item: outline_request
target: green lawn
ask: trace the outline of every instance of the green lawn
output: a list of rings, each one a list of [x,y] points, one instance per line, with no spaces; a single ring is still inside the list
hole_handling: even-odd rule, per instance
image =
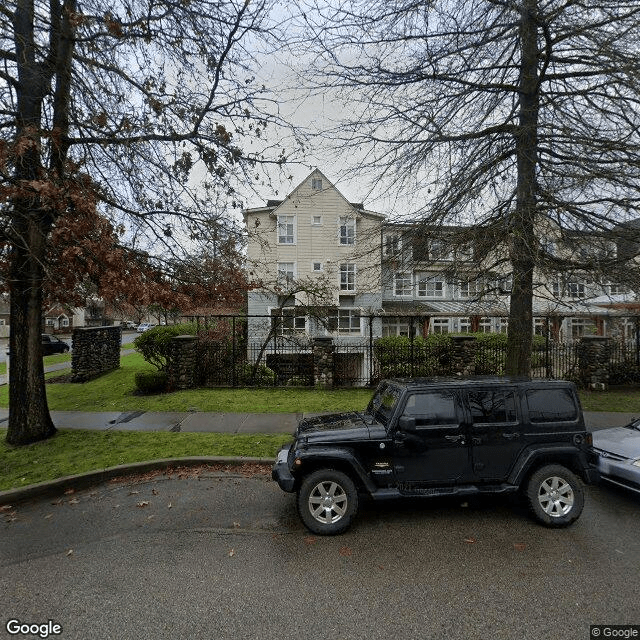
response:
[[[198,456],[238,456],[275,458],[277,452],[283,444],[291,439],[288,435],[259,434],[241,435],[206,433],[181,433],[161,432],[145,433],[116,431],[102,432],[79,430],[61,430],[52,438],[46,441],[22,447],[11,447],[5,443],[6,429],[0,429],[0,490],[24,486],[69,475],[98,470],[117,465],[159,459]]]

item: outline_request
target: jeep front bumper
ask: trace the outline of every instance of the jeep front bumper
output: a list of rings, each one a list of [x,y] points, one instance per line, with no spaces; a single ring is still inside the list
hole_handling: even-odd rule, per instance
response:
[[[287,446],[280,450],[272,469],[272,479],[276,481],[282,490],[289,493],[294,492],[296,481],[289,469],[288,462],[288,457],[290,446]]]

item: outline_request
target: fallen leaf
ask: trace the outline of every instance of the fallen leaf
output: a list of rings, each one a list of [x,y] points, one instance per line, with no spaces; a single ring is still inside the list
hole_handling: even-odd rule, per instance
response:
[[[236,528],[240,528],[240,526],[241,526],[239,522],[233,522],[233,527]]]
[[[348,547],[342,547],[341,549],[340,547],[339,554],[342,556],[347,557],[352,555],[352,550]]]
[[[143,508],[149,505],[149,502],[147,501],[140,501],[142,502],[138,502],[137,505],[138,507]]]
[[[152,494],[154,495],[158,495],[158,491],[156,489],[152,489]]]
[[[312,536],[306,536],[304,539],[305,544],[310,545],[314,545],[316,542],[316,538]]]
[[[514,543],[514,549],[520,551],[524,551],[526,548],[526,544],[522,543]]]
[[[69,501],[69,504],[79,504],[79,499],[75,498],[74,498]]]
[[[49,519],[53,517],[53,514],[49,514],[44,516],[44,519]]]
[[[229,554],[228,552],[229,557],[231,557],[235,556],[235,552],[234,549],[230,549]]]
[[[70,495],[75,493],[75,489],[71,488],[64,491],[65,496],[66,495]]]
[[[172,503],[169,503],[168,506],[169,509],[173,508],[172,507]]]
[[[139,494],[139,491],[131,491],[127,494],[130,495],[135,495]]]
[[[70,556],[74,553],[73,549],[70,549],[66,552],[66,556]]]
[[[7,505],[0,507],[0,512],[10,511],[13,509],[12,505]]]
[[[465,538],[464,541],[465,543],[472,544],[476,543],[477,541],[475,538],[471,537],[467,538]]]
[[[63,504],[63,499],[60,499],[56,501],[51,503],[51,504],[55,506],[59,506]]]
[[[155,518],[155,515],[151,515],[147,517],[147,520],[151,520]]]

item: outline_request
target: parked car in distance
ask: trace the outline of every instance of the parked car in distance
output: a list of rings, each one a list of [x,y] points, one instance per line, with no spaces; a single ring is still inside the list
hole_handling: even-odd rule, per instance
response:
[[[65,353],[70,350],[69,344],[52,335],[46,334],[42,334],[41,338],[42,342],[42,352],[44,356],[54,354]]]
[[[138,325],[137,330],[138,333],[142,333],[156,326],[155,324],[151,323],[140,323],[142,324]]]
[[[135,322],[130,320],[126,320],[122,321],[121,326],[125,329],[136,329],[136,325],[137,326]]]
[[[382,381],[365,411],[304,418],[295,431],[293,444],[281,450],[271,472],[282,490],[297,493],[297,510],[307,528],[317,534],[333,535],[345,531],[357,513],[359,494],[368,494],[373,500],[490,494],[522,493],[536,520],[549,527],[569,526],[581,515],[584,502],[583,482],[591,483],[598,479],[597,469],[589,463],[591,434],[587,432],[575,385],[564,381],[533,381],[502,378],[478,378],[466,380],[413,379]]]
[[[635,419],[626,426],[598,430],[593,432],[593,451],[596,457],[596,464],[602,479],[612,484],[624,487],[640,494],[640,419]]]

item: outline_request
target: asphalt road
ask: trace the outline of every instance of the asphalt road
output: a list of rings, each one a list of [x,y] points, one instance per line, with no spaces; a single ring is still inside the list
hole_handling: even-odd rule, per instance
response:
[[[467,505],[448,500],[364,505],[351,531],[334,538],[313,537],[299,524],[292,495],[282,493],[268,477],[207,472],[180,478],[173,476],[101,485],[89,490],[28,504],[0,514],[0,637],[38,637],[8,635],[5,625],[11,617],[30,624],[60,623],[64,639],[271,639],[275,638],[360,639],[565,639],[587,640],[590,624],[640,624],[640,498],[603,487],[589,488],[584,516],[568,530],[548,530],[534,523],[513,499],[486,499]]]

